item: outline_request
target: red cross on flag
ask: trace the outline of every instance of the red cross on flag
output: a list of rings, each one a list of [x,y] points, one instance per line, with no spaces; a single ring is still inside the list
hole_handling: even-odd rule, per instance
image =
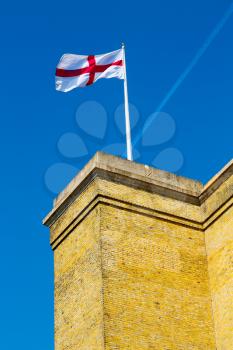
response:
[[[123,54],[123,48],[106,54],[98,55],[93,56],[93,55],[86,56],[73,54],[64,54],[61,58],[56,69],[56,90],[66,92],[71,90],[77,87],[83,87],[92,84],[101,78],[113,78],[124,79]]]

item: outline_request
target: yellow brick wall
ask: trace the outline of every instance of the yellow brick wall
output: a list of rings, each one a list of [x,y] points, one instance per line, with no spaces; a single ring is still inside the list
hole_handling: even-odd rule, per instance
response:
[[[204,186],[197,181],[184,178],[139,164],[98,152],[71,182],[55,201],[53,209],[45,218],[44,223],[50,227],[50,241],[54,254],[55,286],[55,350],[233,350],[233,160]]]
[[[233,349],[233,207],[231,207],[223,213],[206,231],[206,244],[207,248],[210,282],[213,304],[213,311],[215,326],[216,340],[217,350],[229,350]]]
[[[89,216],[76,227],[72,232],[54,251],[55,275],[55,350],[104,350],[103,315],[102,273],[101,268],[100,236],[99,227],[99,211],[97,208],[91,212]]]
[[[50,226],[51,242],[54,252],[55,278],[55,350],[233,350],[233,209],[230,205],[233,191],[232,177],[227,179],[201,206],[167,196],[166,187],[164,194],[152,193],[96,177],[85,188]]]
[[[59,242],[54,245],[55,273],[55,350],[199,350],[215,350],[215,345],[205,246],[204,233],[199,222],[203,218],[199,207],[190,204],[96,178],[51,227],[51,241]],[[90,206],[97,194],[101,197]],[[62,238],[56,239],[60,234]]]
[[[210,294],[208,284],[207,264],[203,232],[139,214],[105,205],[101,205],[101,228],[103,263],[104,295],[104,314],[106,350],[149,350],[215,350]]]

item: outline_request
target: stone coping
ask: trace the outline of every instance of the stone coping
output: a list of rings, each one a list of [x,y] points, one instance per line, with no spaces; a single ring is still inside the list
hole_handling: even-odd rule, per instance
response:
[[[233,159],[204,186],[201,182],[180,176],[142,164],[131,161],[101,152],[97,152],[95,155],[58,196],[54,201],[52,211],[47,215],[43,221],[45,225],[50,226],[51,222],[63,212],[88,185],[94,178],[98,177],[130,186],[139,189],[158,194],[167,197],[179,200],[199,206],[204,201],[228,178],[233,174]]]

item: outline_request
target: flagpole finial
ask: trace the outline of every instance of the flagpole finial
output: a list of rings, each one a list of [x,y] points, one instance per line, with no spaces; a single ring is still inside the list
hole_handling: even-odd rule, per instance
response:
[[[122,49],[126,48],[125,47],[125,45],[123,41],[122,43]]]

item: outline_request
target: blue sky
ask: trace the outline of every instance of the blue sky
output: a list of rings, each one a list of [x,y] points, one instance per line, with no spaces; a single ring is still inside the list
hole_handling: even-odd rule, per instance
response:
[[[141,130],[146,120],[156,109],[227,11],[232,2],[226,0],[184,1],[163,0],[139,3],[117,1],[113,6],[110,2],[64,3],[37,4],[24,2],[2,6],[0,18],[1,40],[1,82],[0,86],[1,106],[1,215],[1,243],[0,266],[1,278],[0,301],[1,310],[0,325],[1,332],[0,347],[5,350],[21,349],[28,350],[38,350],[53,349],[53,262],[47,229],[41,225],[42,219],[51,208],[53,195],[44,181],[46,172],[52,165],[61,162],[76,168],[82,167],[95,151],[110,144],[125,142],[114,123],[114,112],[123,100],[122,82],[117,80],[103,80],[90,87],[65,94],[56,92],[54,88],[54,69],[62,53],[97,54],[119,49],[122,41],[126,44],[129,96],[130,102],[136,106],[140,117],[137,125],[133,131],[133,138]],[[174,135],[162,144],[143,147],[140,139],[137,146],[141,155],[140,162],[151,164],[152,159],[160,152],[169,148],[178,149],[185,160],[177,173],[205,182],[227,163],[232,157],[233,102],[232,95],[233,69],[233,49],[232,45],[233,17],[230,17],[204,54],[163,108],[162,112],[170,115],[175,122],[176,128]],[[75,119],[80,106],[90,100],[95,101],[104,107],[108,118],[104,139],[96,139],[79,127]],[[58,139],[67,132],[76,133],[86,145],[87,155],[81,158],[67,158],[59,150]],[[98,120],[94,120],[93,125],[99,130]]]

